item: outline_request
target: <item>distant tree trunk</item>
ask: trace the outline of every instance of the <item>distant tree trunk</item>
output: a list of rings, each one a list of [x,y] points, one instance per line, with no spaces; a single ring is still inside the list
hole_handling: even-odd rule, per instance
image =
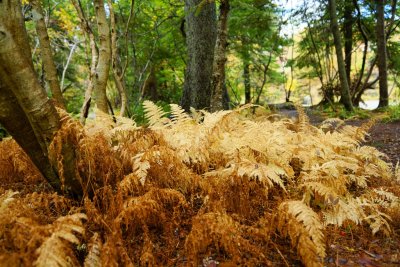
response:
[[[47,31],[42,8],[40,0],[31,1],[33,8],[33,20],[35,21],[37,34],[38,34],[40,45],[40,51],[43,63],[44,70],[45,74],[45,79],[48,85],[53,97],[58,103],[60,107],[65,108],[65,101],[62,95],[56,67],[53,57],[50,41]]]
[[[150,73],[143,86],[143,95],[147,97],[152,101],[154,102],[158,101],[157,79],[156,76],[155,68],[153,65],[150,70]]]
[[[112,53],[111,64],[113,70],[113,74],[117,89],[119,93],[121,102],[120,116],[124,116],[127,109],[128,103],[127,95],[126,90],[124,78],[124,72],[118,59],[119,59],[118,49],[117,42],[117,31],[113,6],[111,0],[108,0],[108,2],[110,13],[111,37],[111,49]]]
[[[93,99],[95,102],[99,110],[105,113],[108,113],[108,107],[106,91],[107,83],[109,75],[110,66],[111,58],[111,48],[110,29],[107,20],[103,0],[95,0],[94,3],[95,7],[98,30],[99,36],[99,56],[96,68],[95,82]]]
[[[357,25],[363,39],[364,43],[364,49],[363,54],[362,63],[359,75],[355,85],[353,87],[352,100],[354,105],[357,106],[359,105],[359,102],[361,98],[361,94],[359,98],[357,96],[360,90],[360,86],[364,75],[365,68],[367,56],[369,42],[367,34],[364,29],[361,20],[361,11],[357,2],[357,0],[353,0],[353,4],[357,11]]]
[[[384,107],[388,106],[389,101],[388,100],[388,85],[387,62],[387,55],[386,40],[385,27],[384,10],[385,0],[376,0],[376,11],[377,21],[376,25],[377,47],[377,64],[379,71],[379,107]]]
[[[336,0],[329,0],[329,9],[331,29],[334,39],[335,48],[336,52],[338,69],[339,73],[339,77],[341,86],[340,90],[341,94],[341,103],[345,106],[346,110],[353,110],[352,104],[349,91],[349,84],[346,75],[345,63],[344,62],[340,34],[338,25],[336,11]]]
[[[344,20],[343,24],[344,40],[345,62],[346,75],[349,85],[350,88],[351,86],[351,66],[352,60],[353,38],[353,18],[352,14],[354,9],[353,3],[350,1],[345,1],[344,4]]]
[[[228,33],[228,16],[230,7],[229,4],[229,0],[220,1],[218,24],[216,44],[215,45],[213,65],[213,69],[211,89],[212,90],[211,105],[211,111],[215,111],[222,110],[224,106],[224,97],[225,75],[226,52]]]
[[[248,59],[245,59],[243,63],[243,75],[245,94],[245,103],[250,103],[251,101],[251,91],[250,72],[250,65],[248,61]]]
[[[211,80],[213,68],[214,51],[216,40],[216,11],[215,2],[205,4],[201,7],[198,6],[204,0],[185,0],[186,34],[186,39],[188,54],[188,60],[185,75],[185,79],[183,91],[183,95],[181,101],[181,105],[187,112],[192,107],[199,109],[209,108],[211,97]]]
[[[94,88],[94,81],[96,73],[96,67],[98,59],[98,50],[96,45],[95,38],[93,31],[89,24],[85,16],[79,1],[78,3],[76,0],[70,0],[74,6],[80,21],[80,25],[85,34],[90,47],[91,60],[89,66],[89,78],[87,87],[85,93],[84,101],[80,113],[80,121],[83,125],[88,115],[90,106],[92,93]]]
[[[1,0],[0,5],[0,56],[0,122],[15,139],[25,151],[52,186],[58,191],[62,191],[63,186],[58,176],[57,163],[48,157],[48,148],[55,134],[61,127],[60,119],[54,106],[47,96],[45,91],[38,81],[36,74],[33,67],[28,38],[25,28],[19,0]],[[82,195],[82,189],[80,185],[73,176],[67,174],[71,174],[69,166],[70,161],[66,161],[65,171],[64,175],[65,179],[64,185],[68,192],[74,195]],[[66,153],[73,151],[69,145],[65,143]],[[70,155],[65,154],[66,158]]]

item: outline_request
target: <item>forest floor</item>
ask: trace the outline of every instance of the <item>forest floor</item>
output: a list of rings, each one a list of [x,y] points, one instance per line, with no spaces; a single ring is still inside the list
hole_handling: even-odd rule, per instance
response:
[[[351,231],[345,231],[339,229],[335,229],[329,233],[328,240],[332,240],[332,243],[328,246],[327,251],[328,257],[325,259],[328,266],[359,266],[372,267],[383,266],[387,267],[396,266],[400,266],[400,232],[398,226],[392,237],[386,238],[384,236],[367,238],[361,233],[355,233]],[[400,121],[390,122],[382,122],[378,120],[371,129],[364,145],[372,146],[376,148],[387,156],[386,161],[392,163],[393,167],[400,163]],[[306,110],[312,125],[317,126],[327,118],[320,113],[313,112],[312,110]],[[292,119],[297,117],[297,111],[292,109],[279,109],[277,113]],[[367,119],[349,119],[344,121],[346,125],[359,126],[369,120]],[[395,224],[399,225],[400,221]]]
[[[379,232],[375,235],[371,234],[366,227],[353,227],[349,224],[340,226],[327,226],[325,233],[326,243],[326,257],[322,266],[354,266],[375,267],[380,266],[385,267],[400,266],[400,212],[388,214],[392,219],[391,225],[393,230],[390,236],[385,236]],[[373,146],[388,156],[386,160],[395,166],[400,159],[400,121],[385,123],[378,120],[371,130],[364,145]],[[268,253],[269,266],[304,266],[301,262],[298,254],[292,247],[289,238],[283,239],[278,236],[273,236],[270,243],[263,243]],[[7,184],[0,182],[1,187],[15,191],[19,191],[21,198],[31,193],[35,200],[39,196],[33,192],[47,193],[55,199],[58,199],[46,182],[26,184],[21,178],[17,181],[10,179],[11,183]],[[207,255],[203,259],[203,264],[198,266],[208,267],[225,266],[234,266],[230,265],[218,264],[219,255]],[[325,115],[307,110],[311,124],[317,126],[326,119]],[[279,109],[276,113],[291,118],[297,119],[297,111],[292,109]],[[368,121],[368,119],[345,119],[345,124],[358,126]],[[171,261],[176,263],[168,266],[176,266],[187,265],[183,256],[176,256]],[[174,238],[184,239],[189,223],[182,228],[181,235],[173,234]],[[379,181],[373,180],[369,182],[378,189],[383,183]],[[393,190],[395,195],[400,196],[400,189],[396,183]],[[92,222],[87,224],[89,229],[95,229],[96,224]],[[184,255],[184,250],[178,247],[178,255]],[[6,266],[1,260],[1,243],[0,246],[0,266]],[[53,206],[47,205],[54,216]],[[246,251],[242,257],[250,257]],[[46,221],[51,219],[41,215]],[[166,257],[162,254],[154,254],[159,256]],[[86,240],[84,244],[88,244],[88,240]],[[179,241],[181,247],[183,242]],[[228,192],[234,189],[229,188]]]

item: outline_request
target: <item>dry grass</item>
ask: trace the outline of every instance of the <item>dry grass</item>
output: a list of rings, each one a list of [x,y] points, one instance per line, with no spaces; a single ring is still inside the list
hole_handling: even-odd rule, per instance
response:
[[[307,266],[323,266],[333,230],[348,227],[363,233],[364,237],[393,235],[398,239],[399,224],[391,222],[390,217],[399,218],[400,210],[398,177],[376,149],[360,145],[370,124],[358,128],[340,125],[335,129],[324,125],[321,129],[311,126],[300,108],[298,122],[285,119],[276,121],[264,115],[252,118],[247,106],[237,110],[212,113],[198,111],[188,116],[179,106],[171,105],[172,113],[168,119],[163,112],[151,102],[145,102],[149,123],[148,127],[137,127],[133,121],[121,118],[115,123],[103,114],[85,128],[62,113],[63,128],[56,136],[50,148],[50,154],[59,164],[60,176],[63,177],[63,144],[68,142],[74,145],[74,172],[86,194],[81,204],[51,192],[43,184],[43,179],[27,157],[11,138],[0,143],[0,266],[41,266],[51,262],[56,266],[195,266],[219,263],[223,265],[275,266],[299,259]],[[21,191],[15,184],[30,185]]]

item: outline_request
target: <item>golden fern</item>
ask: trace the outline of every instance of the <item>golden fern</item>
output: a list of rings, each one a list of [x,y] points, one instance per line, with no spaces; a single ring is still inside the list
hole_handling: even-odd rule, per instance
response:
[[[6,210],[10,203],[14,201],[16,199],[12,198],[20,192],[15,192],[11,190],[9,190],[5,192],[0,196],[0,216]]]
[[[96,233],[94,233],[89,242],[88,246],[88,250],[89,250],[88,254],[85,258],[84,265],[84,267],[99,267],[103,266],[101,261],[101,257],[102,243],[99,235],[96,231]]]
[[[71,245],[79,245],[80,241],[76,234],[83,235],[85,231],[83,225],[82,220],[86,220],[86,215],[81,213],[77,213],[75,214],[61,217],[54,222],[50,230],[52,233],[50,237],[46,239],[43,243],[37,250],[38,257],[34,263],[34,266],[80,266],[72,248]]]
[[[323,266],[323,261],[326,255],[325,248],[324,234],[323,233],[324,228],[317,213],[316,213],[308,206],[301,201],[285,201],[278,206],[278,230],[285,236],[289,236],[291,240],[292,246],[296,248],[303,262],[307,266]]]
[[[143,106],[145,111],[145,116],[148,121],[150,127],[163,127],[169,120],[163,116],[167,115],[166,114],[161,107],[159,107],[152,102],[147,100],[143,102]]]

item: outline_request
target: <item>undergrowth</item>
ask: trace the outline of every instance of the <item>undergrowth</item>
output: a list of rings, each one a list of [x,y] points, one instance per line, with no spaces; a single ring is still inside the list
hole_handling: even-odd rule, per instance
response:
[[[347,111],[342,104],[332,104],[332,105],[320,106],[313,110],[316,113],[318,113],[322,115],[327,118],[339,118],[344,120],[351,119],[368,119],[372,117],[374,116],[372,115],[370,110],[366,110],[358,107],[354,107],[352,111]]]
[[[385,114],[383,117],[383,122],[395,122],[400,121],[400,105],[396,105],[394,106],[389,106],[386,110]]]
[[[374,148],[361,145],[367,131],[373,125],[372,121],[358,127],[348,126],[338,119],[325,121],[319,129],[310,125],[304,111],[298,108],[299,118],[295,121],[249,112],[250,105],[235,110],[212,113],[193,110],[189,116],[178,105],[171,105],[171,113],[167,118],[163,110],[150,102],[145,102],[144,108],[148,123],[146,127],[139,127],[131,120],[118,117],[116,123],[106,115],[98,114],[96,120],[84,127],[63,113],[63,126],[50,147],[50,156],[56,159],[62,168],[63,143],[72,142],[75,148],[75,174],[87,194],[81,204],[51,191],[26,155],[12,139],[2,140],[0,146],[0,266],[44,266],[51,263],[55,266],[199,266],[212,260],[226,266],[276,266],[289,261],[288,244],[297,256],[305,266],[323,266],[329,246],[328,234],[337,229],[350,228],[368,235],[392,235],[399,226],[391,222],[390,216],[399,218],[400,208],[398,184],[398,167],[395,174],[390,165],[384,161],[385,156]]]

